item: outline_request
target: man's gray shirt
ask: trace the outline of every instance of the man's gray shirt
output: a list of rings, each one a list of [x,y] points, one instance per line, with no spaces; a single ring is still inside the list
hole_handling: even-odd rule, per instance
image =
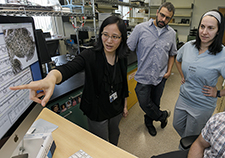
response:
[[[134,51],[136,49],[137,58],[138,62],[138,69],[135,78],[136,81],[143,84],[147,84],[158,85],[167,71],[169,56],[173,56],[177,54],[176,39],[176,33],[172,27],[168,26],[168,25],[163,28],[160,35],[158,37],[158,32],[153,22],[155,20],[151,19],[150,20],[137,25],[132,32],[127,41],[127,44],[130,49],[130,50]]]

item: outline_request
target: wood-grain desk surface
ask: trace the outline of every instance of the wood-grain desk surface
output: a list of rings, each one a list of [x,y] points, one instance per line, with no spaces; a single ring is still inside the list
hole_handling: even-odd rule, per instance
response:
[[[94,135],[82,128],[62,117],[57,114],[46,108],[44,108],[40,114],[37,118],[37,119],[41,118],[58,126],[58,128],[54,131],[52,133],[53,138],[56,144],[56,149],[54,153],[53,158],[67,158],[76,152],[81,149],[87,153],[94,158],[137,158],[137,157],[119,148],[100,138]]]

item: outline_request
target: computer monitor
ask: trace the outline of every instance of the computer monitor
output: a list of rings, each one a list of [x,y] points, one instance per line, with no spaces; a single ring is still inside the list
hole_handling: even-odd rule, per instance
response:
[[[42,76],[45,77],[52,68],[53,68],[54,64],[51,59],[51,55],[50,55],[46,40],[45,41],[45,36],[42,30],[41,29],[37,29],[35,30],[36,38],[37,50],[39,57],[39,63],[41,64],[42,70],[43,71]]]
[[[42,30],[41,29],[37,29],[35,30],[36,36],[36,40],[38,53],[39,55],[40,63],[43,64],[48,63],[52,61],[51,58],[50,53],[49,55],[47,44],[45,38],[45,37]]]
[[[38,80],[42,78],[41,74],[42,74],[38,58],[37,52],[33,18],[29,17],[20,17],[0,16],[0,157],[9,158],[20,142],[23,138],[27,131],[43,108],[40,104],[35,103],[29,99],[29,90],[22,90],[14,91],[9,89],[9,87],[18,85],[27,84],[34,80]]]
[[[89,36],[88,31],[80,31],[78,32],[79,36],[78,34],[79,40],[81,40],[81,44],[84,44],[84,40],[87,39],[89,39]]]

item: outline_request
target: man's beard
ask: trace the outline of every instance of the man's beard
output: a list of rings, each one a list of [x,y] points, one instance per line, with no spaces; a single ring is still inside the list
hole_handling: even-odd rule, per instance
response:
[[[156,23],[159,28],[162,28],[166,25],[164,21],[158,21],[158,19],[156,19]],[[159,24],[162,23],[163,23],[163,25]]]

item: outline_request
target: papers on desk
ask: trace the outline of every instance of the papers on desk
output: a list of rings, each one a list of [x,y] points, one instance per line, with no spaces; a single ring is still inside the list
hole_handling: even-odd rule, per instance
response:
[[[28,134],[45,133],[50,133],[54,131],[54,130],[58,128],[58,126],[42,119],[39,119],[35,121],[32,125],[28,131]]]
[[[13,156],[18,154],[20,152],[20,148],[22,145],[22,141],[23,143],[23,144],[26,149],[25,153],[29,153],[29,158],[44,158],[49,157],[47,158],[52,158],[52,154],[53,155],[56,148],[56,145],[54,141],[51,133],[56,129],[58,128],[58,126],[47,121],[42,119],[39,119],[35,121],[27,132],[23,139],[16,149],[13,154]]]
[[[21,149],[19,148],[23,147],[25,150],[24,149],[23,154],[28,154],[29,156],[29,158],[52,158],[53,155],[56,148],[56,145],[51,134],[52,133],[39,133],[37,134],[26,134],[23,139],[17,147],[12,156],[16,156],[15,157],[19,154],[17,153],[21,153]]]

